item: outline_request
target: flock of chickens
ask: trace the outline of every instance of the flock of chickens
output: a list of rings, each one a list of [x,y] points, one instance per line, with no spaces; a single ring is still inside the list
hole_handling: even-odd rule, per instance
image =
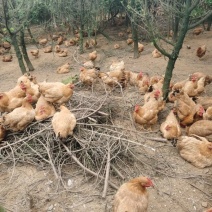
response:
[[[207,75],[200,72],[196,72],[189,76],[188,79],[175,83],[171,82],[169,95],[167,100],[174,103],[172,108],[165,120],[160,126],[160,130],[164,138],[169,139],[178,139],[177,146],[182,157],[197,167],[202,168],[212,165],[212,150],[210,141],[212,141],[212,97],[208,96],[202,97],[198,96],[205,91],[205,86],[209,85],[212,81],[212,76]],[[158,121],[158,114],[163,111],[166,105],[166,101],[163,100],[163,94],[162,89],[164,78],[160,76],[153,76],[151,77],[146,73],[141,72],[137,73],[125,70],[124,62],[113,62],[110,68],[109,72],[103,72],[99,70],[96,70],[92,61],[87,61],[80,70],[79,80],[83,83],[89,85],[91,85],[97,81],[97,79],[101,79],[103,83],[110,87],[119,86],[125,87],[129,85],[137,87],[141,94],[144,94],[144,105],[136,105],[133,114],[135,122],[143,128],[151,129],[151,126],[156,124]],[[186,128],[186,132],[188,136],[182,136],[182,128]],[[202,152],[202,144],[206,148]],[[195,151],[195,156],[193,153]]]
[[[205,86],[209,85],[212,81],[212,76],[206,75],[200,72],[196,72],[189,76],[188,79],[175,83],[171,82],[168,100],[174,103],[172,108],[165,120],[160,126],[160,130],[164,138],[169,139],[178,139],[177,146],[181,156],[198,168],[202,168],[212,165],[212,136],[212,96],[200,97],[199,95],[205,91]],[[69,101],[73,93],[74,84],[68,84],[66,85],[60,82],[44,82],[38,83],[35,77],[28,75],[23,75],[17,81],[17,85],[12,89],[7,92],[0,93],[0,112],[4,113],[0,119],[0,140],[4,139],[6,134],[6,130],[17,131],[22,131],[34,120],[44,120],[52,116],[52,125],[56,136],[64,139],[73,134],[73,130],[76,125],[76,117],[68,110],[64,104]],[[80,68],[79,81],[89,87],[100,80],[107,86],[111,88],[118,86],[125,87],[130,86],[136,86],[141,94],[144,94],[144,101],[143,105],[135,105],[133,116],[136,123],[143,129],[149,129],[158,122],[158,114],[165,109],[166,103],[163,99],[163,94],[162,89],[164,78],[160,76],[154,76],[150,77],[149,74],[141,72],[137,73],[125,70],[125,66],[123,61],[112,63],[108,72],[104,72],[95,67],[93,62],[97,56],[96,51],[91,54],[90,61],[85,62],[83,67]],[[186,128],[187,136],[182,136],[182,128]],[[60,112],[55,111],[60,106]]]
[[[73,93],[74,84],[68,84],[66,85],[60,82],[47,82],[37,83],[36,78],[27,74],[20,77],[17,81],[17,85],[12,89],[7,92],[0,93],[0,112],[4,114],[0,117],[0,142],[5,138],[7,129],[14,132],[23,130],[34,120],[44,120],[52,116],[52,123],[53,129],[57,137],[63,138],[67,138],[67,136],[73,134],[73,130],[76,125],[76,119],[74,115],[64,104],[69,101]],[[55,108],[60,107],[60,111],[57,113]]]
[[[174,103],[165,120],[160,126],[160,130],[164,138],[169,139],[177,139],[177,147],[182,158],[188,161],[193,165],[199,168],[203,168],[212,165],[212,97],[208,96],[204,97],[199,97],[205,90],[205,86],[208,86],[212,81],[212,76],[207,75],[197,71],[184,80],[176,83],[171,82],[168,101]],[[14,88],[6,92],[0,92],[0,111],[2,114],[0,118],[0,141],[5,139],[7,131],[23,131],[34,120],[45,120],[52,116],[52,126],[57,138],[65,139],[72,134],[77,122],[75,115],[64,105],[69,101],[73,94],[74,85],[70,83],[66,85],[59,82],[37,82],[35,77],[26,74],[19,78]],[[135,86],[143,96],[144,102],[142,105],[136,105],[133,114],[134,120],[142,129],[149,129],[158,122],[158,115],[166,106],[166,101],[163,100],[163,94],[162,89],[164,78],[160,76],[154,76],[150,77],[149,74],[141,72],[137,73],[131,71],[125,70],[125,66],[123,61],[112,63],[108,72],[100,71],[100,68],[95,67],[95,61],[98,53],[94,51],[89,54],[89,61],[85,62],[80,69],[79,78],[80,82],[86,85],[91,86],[100,80],[107,86],[111,88],[120,87],[124,88],[130,86]],[[148,193],[146,187],[153,187],[153,182],[148,177],[137,177],[123,184],[116,193],[114,200],[114,212],[132,211],[137,212],[143,212],[147,211],[148,203]],[[67,50],[61,49],[60,46],[64,41],[62,36],[57,37],[52,36],[53,40],[57,41],[54,51],[61,57],[67,56]],[[65,73],[69,72],[70,64],[68,63],[58,68],[57,73]],[[198,48],[196,53],[198,57],[202,57],[206,51],[205,46]],[[75,45],[77,41],[75,38],[65,43],[66,46]],[[86,47],[95,46],[96,42],[93,40],[85,43]],[[40,50],[32,50],[31,53],[34,57],[38,57]],[[45,46],[48,41],[47,39],[40,39],[39,44]],[[151,54],[155,57],[160,57],[161,53],[156,50]],[[44,50],[45,53],[52,52],[52,46],[48,46]],[[139,52],[143,51],[144,46],[139,43]],[[132,44],[133,42],[129,36],[126,44]],[[186,129],[186,136],[182,136],[182,128]],[[4,57],[3,61],[8,62],[13,59]],[[119,48],[119,44],[115,44],[113,48]],[[194,32],[201,33],[201,29]],[[211,212],[211,208],[206,211]]]

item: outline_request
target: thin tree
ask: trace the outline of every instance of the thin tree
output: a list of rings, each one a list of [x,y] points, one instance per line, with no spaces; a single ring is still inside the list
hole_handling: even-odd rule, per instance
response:
[[[27,72],[23,59],[23,55],[30,72],[31,71],[34,70],[34,69],[28,57],[24,40],[23,35],[24,37],[24,26],[28,21],[29,13],[31,4],[28,1],[28,8],[24,8],[27,9],[26,14],[23,18],[19,16],[23,16],[24,12],[20,14],[20,9],[24,9],[19,6],[23,5],[23,2],[18,2],[21,4],[17,6],[17,2],[13,0],[10,2],[6,0],[2,0],[3,11],[4,21],[5,27],[10,37],[16,53],[21,71],[23,74]],[[18,40],[18,36],[19,32],[21,35],[21,39],[22,53],[20,48],[19,47]],[[12,11],[14,12],[12,14],[11,10]]]
[[[169,40],[165,37],[163,32],[161,29],[161,21],[165,25],[170,20],[166,20],[166,16],[164,15],[160,17],[149,12],[149,0],[140,0],[141,11],[138,11],[135,7],[130,9],[142,20],[143,24],[141,27],[144,27],[147,31],[151,41],[154,45],[164,56],[168,57],[168,63],[166,67],[163,88],[162,87],[163,93],[163,98],[167,100],[171,80],[176,61],[178,57],[184,41],[184,39],[188,31],[189,30],[201,24],[205,20],[212,16],[212,10],[206,10],[202,15],[197,22],[192,22],[191,17],[192,17],[192,13],[197,7],[201,6],[201,0],[183,0],[175,1],[175,4],[169,4],[173,1],[162,0],[158,0],[156,4],[160,6],[157,9],[162,11],[162,14],[166,14],[171,12],[174,18],[177,29],[175,33],[176,33],[176,37],[173,42]],[[172,48],[169,53],[164,47],[164,43]],[[178,35],[177,33],[178,29],[179,31]]]

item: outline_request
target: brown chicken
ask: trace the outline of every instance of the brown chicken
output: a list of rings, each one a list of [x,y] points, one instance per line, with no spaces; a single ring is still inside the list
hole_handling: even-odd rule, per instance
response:
[[[23,99],[26,95],[26,93],[21,89],[19,85],[16,86],[16,87],[8,91],[9,92],[0,93],[0,112],[10,112],[16,108],[21,106],[22,104]]]
[[[157,82],[153,84],[152,81],[152,76],[150,79],[150,83],[151,87],[148,89],[156,90],[160,90],[162,94],[162,90],[164,79],[165,78],[158,79],[158,82]]]
[[[123,87],[125,87],[126,83],[126,76],[124,71],[122,70],[113,70],[115,71],[105,72],[99,72],[98,76],[100,77],[104,84],[109,85],[107,86],[113,87],[120,84]]]
[[[144,75],[142,79],[143,80],[139,80],[138,83],[139,92],[142,94],[145,94],[148,90],[150,84],[149,81],[149,77],[146,75]]]
[[[154,99],[153,99],[149,101],[142,106],[136,105],[134,110],[133,115],[135,122],[142,126],[143,128],[148,127],[155,124],[157,122],[158,118],[158,111],[159,113],[158,105],[158,101]]]
[[[189,127],[187,127],[186,131],[188,135],[190,135],[194,134],[202,137],[206,137],[208,140],[212,141],[212,121],[210,120],[200,120],[194,123]]]
[[[119,49],[120,47],[120,45],[118,44],[114,44],[114,49]]]
[[[195,115],[194,116],[194,121],[192,122],[195,122],[203,119],[203,115],[205,114],[205,111],[203,107],[202,106],[202,105],[197,104],[196,107],[197,110]]]
[[[28,95],[23,101],[22,104],[22,106],[15,109],[11,112],[5,115],[3,115],[3,119],[2,124],[6,130],[7,129],[13,131],[20,131],[24,130],[27,126],[28,125],[34,120],[35,116],[35,112],[31,104],[30,103],[30,99]]]
[[[143,52],[144,50],[144,45],[140,43],[138,43],[138,52]]]
[[[38,42],[40,45],[44,47],[47,43],[48,41],[49,40],[45,38],[43,39],[39,39]]]
[[[205,77],[205,85],[204,83],[205,86],[211,83],[212,81],[212,76],[204,74],[205,73],[200,72],[196,72],[194,73],[190,75],[189,74],[189,79],[196,78],[198,80],[203,77]]]
[[[83,67],[87,69],[93,69],[94,67],[94,63],[91,61],[87,61],[83,63]]]
[[[181,90],[189,79],[188,79],[178,82],[175,83],[172,88],[172,91]]]
[[[3,55],[5,53],[5,49],[1,47],[0,48],[0,55]]]
[[[68,47],[70,46],[70,43],[67,39],[64,43],[65,46]]]
[[[68,73],[70,72],[70,63],[67,63],[63,65],[57,69],[57,73],[59,74]]]
[[[112,71],[121,71],[119,70],[123,71],[125,68],[125,66],[124,61],[119,61],[121,62],[112,62],[112,64],[110,66],[109,70]]]
[[[193,76],[191,80],[187,81],[182,89],[184,92],[188,94],[188,96],[193,97],[198,95],[202,93],[205,89],[205,77],[201,77],[199,80],[195,77]]]
[[[68,50],[66,49],[62,49],[58,54],[59,57],[67,57],[68,55]]]
[[[11,44],[9,42],[5,41],[2,43],[2,47],[6,50],[10,50],[11,48]]]
[[[89,53],[89,60],[94,61],[96,60],[97,56],[97,51],[92,51],[94,52]]]
[[[203,31],[203,28],[199,27],[200,28],[195,28],[193,31],[194,36],[195,35],[198,35],[202,33],[203,33],[204,29]]]
[[[56,111],[53,105],[52,104],[52,103],[47,102],[45,98],[41,95],[36,104],[35,113],[35,119],[38,120],[44,120],[54,115]]]
[[[129,71],[130,72],[127,72],[129,80],[128,78],[129,82],[129,84],[133,86],[138,86],[140,80],[141,82],[143,78],[143,72],[141,71],[138,73],[133,72]]]
[[[37,50],[31,50],[30,53],[36,58],[38,58],[39,54],[39,49],[35,49]]]
[[[158,58],[162,56],[161,52],[160,52],[156,49],[154,49],[154,51],[152,53],[153,58]]]
[[[210,108],[209,106],[203,115],[203,119],[206,120],[212,120],[212,106],[210,106]]]
[[[166,118],[166,120],[162,123],[160,127],[160,131],[162,132],[164,138],[169,139],[175,139],[179,137],[180,135],[181,137],[181,129],[177,119],[173,112],[173,110],[171,110],[169,114]]]
[[[212,207],[210,208],[209,208],[203,212],[212,212]]]
[[[97,46],[97,42],[96,39],[92,39],[91,38],[90,43],[92,47],[96,47]]]
[[[149,178],[140,176],[140,177],[135,178],[121,185],[114,197],[114,204],[113,212],[147,212],[148,204],[148,193],[146,189],[148,187],[153,187],[153,183]]]
[[[206,96],[204,97],[196,97],[192,98],[196,103],[202,105],[205,110],[207,110],[207,108],[212,106],[212,97]]]
[[[32,104],[37,102],[37,101],[40,96],[39,88],[38,84],[33,83],[32,80],[31,82],[29,78],[27,82],[27,80],[25,81],[21,81],[19,85],[22,90],[27,94],[25,95],[29,94],[30,97],[28,98],[31,98],[31,102]]]
[[[88,85],[92,85],[97,80],[98,76],[97,70],[95,68],[91,69],[87,69],[83,67],[80,68],[80,73],[79,78],[82,83]]]
[[[206,139],[202,137],[197,136],[193,137],[184,136],[180,137],[177,143],[177,147],[180,154],[182,158],[183,158],[198,168],[204,168],[212,165],[212,143],[210,142]]]
[[[13,58],[12,55],[6,55],[8,56],[4,55],[2,58],[2,61],[5,62],[11,62]]]
[[[52,34],[54,35],[50,35],[50,36],[53,41],[57,41],[59,37],[59,35],[58,35]]]
[[[53,103],[60,104],[60,105],[69,101],[69,100],[73,94],[73,91],[74,85],[70,83],[71,84],[66,84],[66,85],[60,82],[41,82],[43,83],[39,83],[39,90],[44,97],[47,101]]]
[[[197,55],[200,59],[201,58],[205,55],[206,51],[206,45],[202,45],[204,46],[198,47],[198,49],[196,51],[196,57]]]
[[[194,101],[185,93],[182,91],[178,92],[180,93],[175,92],[175,94],[174,94],[176,98],[175,105],[175,109],[180,120],[181,126],[186,126],[192,124],[194,120],[194,116],[198,111],[200,109],[200,105],[196,105]]]
[[[151,91],[153,92],[147,93],[144,95],[144,102],[146,103],[152,100],[156,101],[155,100],[158,102],[158,110],[161,111],[164,109],[166,103],[164,99],[163,101],[163,95],[162,90],[158,89],[156,90]]]
[[[64,37],[60,36],[57,41],[57,45],[62,45],[63,43],[63,38]]]
[[[26,74],[22,75],[22,76],[18,78],[17,82],[17,86],[18,84],[20,87],[21,83],[24,83],[24,85],[29,86],[30,86],[31,80],[33,77],[33,76]]]
[[[52,119],[52,123],[53,129],[56,135],[56,137],[59,137],[60,139],[64,139],[68,137],[69,135],[73,135],[73,131],[76,125],[76,118],[74,114],[69,111],[69,109],[62,105],[60,107],[60,112],[56,112],[53,117]]]
[[[56,45],[54,49],[54,50],[56,53],[60,53],[61,51],[61,49],[59,45]]]
[[[72,39],[69,40],[70,47],[71,46],[77,45],[76,44],[76,40],[72,38]]]
[[[119,37],[123,37],[124,35],[124,33],[123,32],[119,32],[118,35]]]
[[[128,46],[129,45],[135,42],[133,40],[132,38],[128,38],[127,41]]]
[[[44,53],[51,53],[52,51],[52,46],[49,46],[44,49]]]

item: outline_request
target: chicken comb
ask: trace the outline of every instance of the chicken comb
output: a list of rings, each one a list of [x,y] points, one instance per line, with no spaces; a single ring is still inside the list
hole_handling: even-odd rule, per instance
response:
[[[141,70],[139,73],[139,76],[143,76],[143,72]]]
[[[207,147],[208,147],[208,149],[212,150],[212,143],[209,143]]]
[[[149,186],[154,186],[154,185],[151,179],[147,177],[148,185]]]
[[[135,108],[135,109],[133,110],[138,111],[139,107],[138,103],[137,105],[136,103]]]

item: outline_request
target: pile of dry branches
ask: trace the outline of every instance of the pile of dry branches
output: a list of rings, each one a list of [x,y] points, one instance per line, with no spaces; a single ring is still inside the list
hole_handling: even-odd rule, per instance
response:
[[[126,174],[125,165],[134,169],[136,160],[146,167],[158,173],[174,178],[176,174],[167,160],[163,156],[157,146],[152,147],[146,144],[146,140],[156,140],[166,142],[161,145],[172,145],[164,139],[148,137],[149,132],[141,132],[132,127],[133,123],[131,116],[131,110],[122,91],[115,95],[114,92],[108,92],[106,89],[102,91],[98,91],[98,95],[89,91],[75,92],[68,105],[69,109],[77,116],[77,125],[73,136],[62,142],[56,138],[51,125],[51,119],[40,122],[34,122],[30,125],[22,132],[7,134],[7,140],[0,147],[0,164],[6,164],[11,163],[15,166],[18,162],[31,164],[39,167],[44,168],[50,165],[56,178],[65,186],[62,176],[64,166],[74,162],[87,174],[95,176],[99,182],[104,185],[102,196],[106,196],[108,185],[116,189],[119,187],[113,181],[117,179],[124,179]],[[124,125],[117,125],[113,123],[118,118]],[[128,127],[124,127],[125,120]],[[163,165],[163,171],[160,170]]]

